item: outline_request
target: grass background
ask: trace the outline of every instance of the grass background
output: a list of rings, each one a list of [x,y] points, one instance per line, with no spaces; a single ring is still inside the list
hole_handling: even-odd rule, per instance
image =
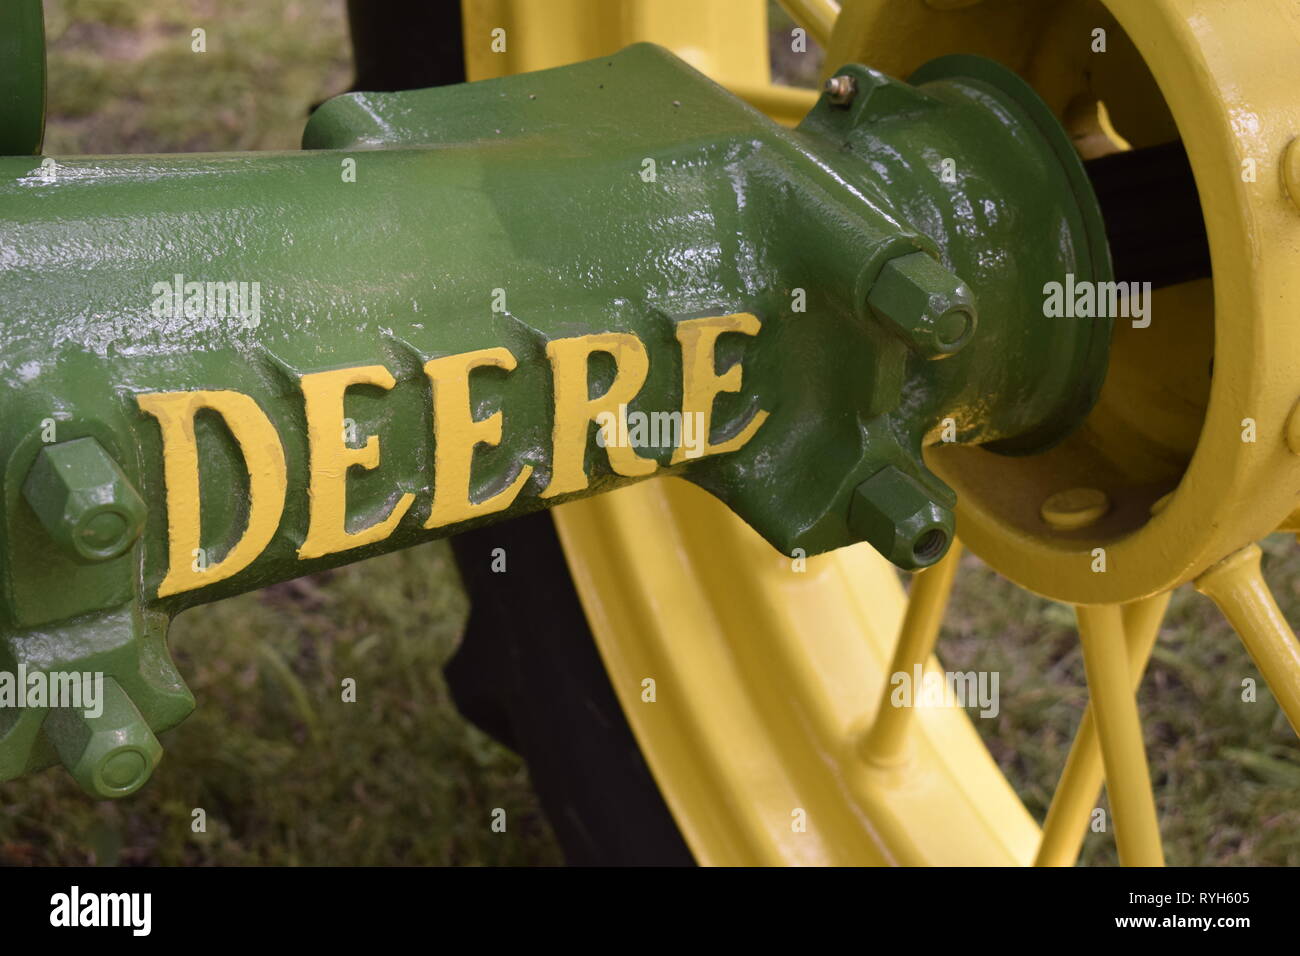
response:
[[[200,703],[191,718],[162,737],[167,754],[150,785],[125,802],[92,802],[60,769],[0,785],[0,863],[179,864],[545,864],[562,860],[520,761],[466,724],[454,710],[440,672],[459,639],[468,609],[445,544],[433,544],[197,609],[176,619],[170,640],[177,662]],[[295,148],[310,105],[346,88],[351,78],[343,3],[272,0],[46,0],[50,85],[47,154]],[[1295,738],[1236,638],[1207,600],[1185,588],[1176,593],[1140,699],[1169,863],[1300,864],[1300,759]],[[1086,698],[1072,611],[1018,590],[967,555],[939,648],[947,668],[995,670],[1001,673],[1002,713],[974,723],[1035,816],[1042,819]],[[1266,573],[1291,620],[1300,612],[1300,558],[1290,535],[1266,540]],[[816,61],[788,54],[788,20],[774,9],[772,52],[781,72],[799,82],[816,77]],[[1093,865],[1116,862],[1111,833],[1089,834],[1082,860]],[[357,679],[358,704],[341,705],[338,688],[345,675]],[[508,832],[493,834],[488,824],[493,807],[508,810]],[[1241,701],[1241,681],[1249,676],[1261,684],[1258,703]],[[207,29],[207,54],[190,52],[193,28]],[[206,811],[207,833],[191,832],[193,809]]]

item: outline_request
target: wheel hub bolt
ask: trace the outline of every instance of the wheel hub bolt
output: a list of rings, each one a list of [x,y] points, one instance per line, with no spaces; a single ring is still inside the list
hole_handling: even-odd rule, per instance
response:
[[[974,295],[961,280],[925,252],[917,252],[892,259],[886,263],[868,295],[867,304],[873,314],[907,343],[916,352],[928,359],[940,359],[956,353],[970,341],[977,324]]]
[[[83,563],[99,562],[120,556],[136,541],[142,530],[146,513],[144,502],[121,469],[95,438],[85,437],[42,447],[23,484],[23,495],[52,539],[73,559]]]
[[[846,106],[851,103],[857,93],[857,84],[855,78],[850,75],[838,75],[830,78],[824,83],[824,90],[830,103],[837,106]]]

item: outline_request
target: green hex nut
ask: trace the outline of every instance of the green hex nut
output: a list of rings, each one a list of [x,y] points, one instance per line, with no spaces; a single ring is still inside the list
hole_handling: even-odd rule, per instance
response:
[[[953,537],[954,517],[951,511],[934,500],[917,481],[895,466],[888,465],[857,486],[852,497],[848,522],[851,531],[861,540],[868,542],[895,565],[905,570],[917,570],[935,563],[945,554]]]
[[[86,437],[44,446],[29,471],[23,487],[23,494],[49,535],[74,559],[84,562],[97,562],[117,557],[126,551],[140,535],[146,515],[145,504],[119,466],[94,438]]]
[[[128,695],[112,676],[103,676],[101,708],[97,715],[87,717],[85,710],[66,707],[52,708],[44,723],[44,730],[66,768],[88,794],[101,799],[127,796],[140,788],[149,778],[162,756],[162,746]]]
[[[925,253],[917,252],[895,258],[886,263],[868,295],[867,304],[874,314],[918,353],[929,359],[941,359],[955,353],[967,344],[976,329],[977,315],[973,293],[959,278]]]

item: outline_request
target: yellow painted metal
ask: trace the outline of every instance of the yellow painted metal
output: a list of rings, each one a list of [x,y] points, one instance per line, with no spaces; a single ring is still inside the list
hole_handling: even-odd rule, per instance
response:
[[[772,84],[767,53],[765,0],[606,0],[481,0],[464,4],[463,27],[468,75],[475,80],[558,66],[615,52],[634,42],[647,41],[663,45],[755,107],[787,126],[795,126],[813,106],[818,96],[814,91]]]
[[[1288,195],[1295,206],[1300,210],[1300,136],[1289,144],[1284,160],[1283,173]]]
[[[777,553],[706,493],[683,482],[665,478],[557,509],[557,522],[576,583],[612,682],[666,800],[696,858],[707,864],[1028,864],[1039,841],[1038,828],[1008,785],[960,708],[918,708],[907,760],[878,768],[861,759],[859,747],[890,674],[890,662],[903,614],[903,596],[896,572],[865,545],[801,561]],[[655,701],[643,700],[644,680],[655,680]]]
[[[1156,291],[1146,328],[1118,321],[1107,380],[1096,409],[1080,431],[1049,453],[1014,460],[977,449],[942,446],[928,455],[931,466],[958,491],[958,529],[966,545],[1007,577],[1041,594],[1073,604],[1123,604],[1170,589],[1274,529],[1300,505],[1300,459],[1286,446],[1286,421],[1300,394],[1292,357],[1300,352],[1300,246],[1300,209],[1289,199],[1286,175],[1296,160],[1288,150],[1300,131],[1299,5],[1290,0],[1005,0],[951,8],[907,0],[863,0],[845,5],[830,43],[826,68],[855,59],[903,76],[934,56],[955,52],[989,55],[1024,75],[1081,141],[1093,138],[1107,114],[1119,140],[1140,148],[1181,137],[1190,156],[1209,233],[1214,278]],[[1044,520],[1040,506],[1056,492],[1081,487],[1102,489],[1112,504],[1103,518],[1082,530],[1055,529]],[[1106,52],[1092,52],[1095,29],[1105,30]],[[1152,516],[1151,503],[1175,490],[1165,509]],[[1097,548],[1105,549],[1105,571],[1098,571]]]
[[[1044,824],[1042,839],[1035,860],[1035,866],[1072,866],[1077,861],[1105,776],[1092,705],[1088,704],[1083,714]],[[1122,616],[1128,670],[1134,693],[1138,689],[1157,638],[1171,595],[1166,592],[1122,607]]]
[[[647,41],[666,46],[697,69],[720,82],[758,89],[771,85],[767,46],[765,0],[519,0],[468,0],[461,5],[467,73],[474,80],[553,67],[610,54],[634,42]]]
[[[800,572],[706,492],[672,479],[651,481],[553,510],[567,558],[613,686],[666,801],[696,858],[706,864],[1029,864],[1040,832],[960,709],[919,709],[907,759],[886,769],[863,761],[859,751],[884,688],[906,603],[894,568],[866,545],[809,560]],[[639,40],[659,41],[721,83],[792,122],[810,94],[770,90],[763,0],[700,3],[693,0],[493,0],[463,4],[470,79],[543,68],[600,55]],[[505,28],[505,53],[491,52],[491,30]],[[654,703],[643,700],[643,680],[655,680]]]
[[[1040,510],[1043,520],[1051,527],[1058,530],[1076,530],[1093,525],[1105,515],[1110,506],[1109,497],[1099,489],[1087,488],[1076,488],[1054,494],[1045,501]]]
[[[890,674],[911,675],[916,667],[923,667],[932,655],[948,603],[961,554],[960,542],[953,540],[948,552],[940,562],[915,574],[908,595],[907,607],[889,669]],[[893,706],[892,686],[887,684],[882,690],[874,721],[863,741],[862,756],[872,764],[890,767],[905,758],[916,708]]]
[[[1138,708],[1125,645],[1125,630],[1121,607],[1113,605],[1081,606],[1076,609],[1085,666],[1112,812],[1115,838],[1122,866],[1163,866],[1163,852]]]
[[[824,47],[829,43],[841,6],[836,0],[780,0],[781,5],[796,23],[803,27],[818,44]]]
[[[1287,422],[1285,435],[1287,446],[1294,454],[1300,455],[1300,403],[1296,403]],[[1294,142],[1289,152],[1296,155],[1298,165],[1300,165],[1300,150],[1296,149]],[[1300,195],[1300,181],[1298,181],[1295,190],[1289,189],[1293,197]],[[1300,200],[1296,200],[1299,208]]]
[[[1261,550],[1252,543],[1211,568],[1196,580],[1195,587],[1215,602],[1235,629],[1295,731],[1300,735],[1300,647],[1295,634],[1280,610],[1261,572]]]
[[[770,84],[765,86],[752,86],[732,83],[727,86],[735,94],[776,121],[791,127],[796,126],[812,108],[819,95],[816,91],[805,89]]]

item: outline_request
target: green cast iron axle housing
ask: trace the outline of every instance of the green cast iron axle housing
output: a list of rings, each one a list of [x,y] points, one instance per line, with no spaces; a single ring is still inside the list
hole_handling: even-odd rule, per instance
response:
[[[904,569],[938,561],[952,540],[954,496],[922,463],[925,444],[948,439],[1025,455],[1063,438],[1089,410],[1102,378],[1109,324],[1043,318],[1044,284],[1110,278],[1099,212],[1068,138],[1021,80],[985,60],[946,57],[904,82],[851,65],[796,130],[782,129],[661,49],[639,44],[615,56],[539,73],[422,91],[338,96],[314,114],[300,153],[74,158],[43,166],[33,157],[0,159],[0,371],[7,383],[0,433],[5,508],[0,671],[92,671],[107,675],[104,712],[92,719],[66,707],[0,707],[0,780],[62,760],[96,796],[129,794],[146,779],[161,752],[153,738],[194,706],[165,649],[167,621],[183,608],[661,474],[677,474],[713,492],[784,554],[814,554],[866,540]],[[683,412],[692,378],[715,381],[705,400],[704,456],[681,455],[681,432],[619,456],[582,423],[577,481],[561,481],[562,406],[615,394],[637,375],[625,409],[649,415]],[[433,503],[458,436],[438,431],[442,406],[457,393],[469,405],[468,512],[440,525]],[[146,396],[218,393],[248,412],[244,423],[199,402],[173,433]],[[257,526],[265,544],[210,584],[174,586],[183,534],[198,536],[192,579],[230,560]],[[333,408],[348,433],[322,432],[305,383],[352,370]],[[306,544],[339,483],[340,530],[358,542],[329,550]],[[236,316],[190,306],[190,282],[214,284],[243,303]],[[493,356],[448,380],[430,370],[468,352]],[[585,336],[578,385],[558,356]],[[697,349],[709,317],[725,317],[709,348]],[[320,465],[320,445],[340,441],[333,470]],[[194,528],[181,528],[184,500],[198,497]],[[509,507],[482,509],[512,489]]]

